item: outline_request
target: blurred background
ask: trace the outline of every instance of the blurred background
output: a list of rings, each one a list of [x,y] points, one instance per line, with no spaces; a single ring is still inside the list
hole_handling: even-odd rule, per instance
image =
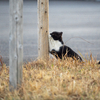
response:
[[[94,57],[98,60],[100,60],[100,1],[99,3],[100,0],[50,0],[49,5],[49,32],[56,31],[62,31],[63,33],[63,39],[66,45],[70,47],[79,54],[81,53],[83,56],[88,58],[89,60],[89,56],[92,52],[93,57]],[[23,32],[23,37],[24,57],[24,63],[30,61],[34,60],[37,58],[38,54],[37,47],[38,49],[37,41],[38,43],[37,32],[37,8],[37,1],[35,0],[24,0],[24,4],[23,15],[24,19],[23,20]],[[4,63],[6,63],[6,65],[9,65],[9,1],[7,0],[0,0],[0,54],[3,58]]]

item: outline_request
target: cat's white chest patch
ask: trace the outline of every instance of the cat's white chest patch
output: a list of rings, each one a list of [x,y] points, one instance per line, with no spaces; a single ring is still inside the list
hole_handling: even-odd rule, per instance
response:
[[[54,40],[50,35],[49,38],[49,50],[52,51],[53,49],[57,51],[59,51],[59,49],[62,45],[63,46],[61,42],[58,40]]]

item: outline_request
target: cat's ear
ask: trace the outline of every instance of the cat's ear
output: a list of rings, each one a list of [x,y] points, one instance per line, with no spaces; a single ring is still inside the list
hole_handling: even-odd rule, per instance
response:
[[[62,36],[63,32],[60,32],[60,36]]]
[[[52,33],[49,34],[52,35]]]

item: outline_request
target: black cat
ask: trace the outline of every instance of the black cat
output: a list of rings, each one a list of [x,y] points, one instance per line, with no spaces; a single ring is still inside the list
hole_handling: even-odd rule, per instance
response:
[[[68,57],[72,57],[74,59],[78,59],[76,60],[82,61],[82,58],[75,52],[69,47],[65,45],[64,44],[63,39],[62,41],[62,36],[63,32],[55,32],[57,31],[50,33],[49,40],[49,52],[52,54],[57,58],[63,59],[61,58],[65,57],[64,58]]]

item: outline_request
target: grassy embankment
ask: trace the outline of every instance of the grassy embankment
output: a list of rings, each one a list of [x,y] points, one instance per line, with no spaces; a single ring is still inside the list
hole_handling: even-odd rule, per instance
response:
[[[71,59],[62,60],[62,62],[59,58],[59,60],[50,59],[47,64],[46,62],[41,60],[35,61],[28,63],[23,66],[23,82],[21,87],[17,90],[13,92],[10,92],[9,89],[9,67],[8,69],[5,65],[1,68],[0,69],[0,100],[99,100],[100,98],[100,65],[97,65],[97,62],[91,56],[91,61],[87,60],[86,59],[84,63],[79,63],[78,61],[74,61]]]

